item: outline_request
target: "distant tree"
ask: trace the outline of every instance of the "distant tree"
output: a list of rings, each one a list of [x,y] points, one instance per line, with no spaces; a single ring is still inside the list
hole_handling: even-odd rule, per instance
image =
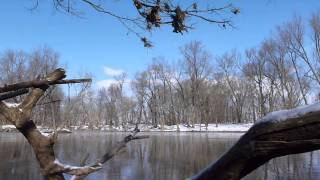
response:
[[[189,115],[190,119],[189,125],[194,126],[195,121],[197,117],[200,117],[200,124],[203,118],[204,112],[202,112],[203,108],[202,107],[206,98],[206,88],[207,90],[206,84],[209,80],[209,76],[211,75],[212,71],[211,65],[210,63],[211,59],[211,55],[204,47],[199,41],[195,41],[188,44],[181,48],[181,53],[183,57],[182,67],[184,74],[184,76],[187,80],[187,87],[189,96],[188,96],[190,107],[189,111],[191,114]]]
[[[243,119],[245,106],[250,88],[249,84],[245,82],[247,81],[241,76],[241,72],[239,72],[238,62],[239,61],[239,56],[236,51],[232,51],[231,53],[227,53],[220,58],[219,59],[219,66],[225,78],[226,79],[224,79],[226,83],[231,96],[230,97],[234,108],[233,108],[235,112],[235,116],[237,120],[237,123],[241,123]]]

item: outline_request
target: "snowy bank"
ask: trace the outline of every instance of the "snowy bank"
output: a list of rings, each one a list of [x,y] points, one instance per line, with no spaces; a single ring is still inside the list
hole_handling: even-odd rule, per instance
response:
[[[170,125],[172,126],[165,125],[162,127],[158,126],[160,127],[154,128],[153,126],[141,124],[139,125],[139,129],[143,132],[245,132],[254,124],[252,123],[249,123],[245,124],[209,124],[207,129],[203,123],[200,127],[200,124],[195,124],[194,127],[187,127],[186,125],[182,124],[179,125],[179,130],[177,125]],[[107,125],[98,127],[91,127],[91,128],[85,125],[86,126],[71,126],[70,129],[64,128],[57,128],[57,132],[64,133],[71,133],[73,129],[74,130],[84,130],[84,131],[88,130],[103,131],[128,132],[132,131],[135,127],[135,125],[126,125],[125,127],[119,126],[121,127],[115,127]],[[3,125],[1,126],[0,127],[0,131],[5,132],[11,132],[16,130],[14,125]],[[37,126],[37,127],[41,132],[46,133],[52,133],[54,130],[50,128],[40,127],[42,126]]]
[[[16,127],[13,125],[4,125],[0,126],[0,131],[3,132],[12,132],[16,131]]]
[[[164,125],[163,127],[159,126],[155,129],[153,126],[141,124],[139,125],[139,129],[143,132],[245,132],[254,124],[252,123],[249,123],[245,124],[217,124],[219,125],[213,124],[209,124],[207,129],[203,123],[200,127],[200,124],[195,124],[194,127],[189,127],[183,124],[179,124],[179,130],[177,125],[170,125],[172,126]],[[128,125],[125,127],[111,127],[107,125],[99,128],[92,128],[94,129],[98,129],[104,131],[117,131],[124,132],[131,131],[136,127],[133,125]],[[82,129],[81,127],[77,129]]]
[[[195,124],[194,127],[187,127],[186,125],[182,124],[179,125],[179,130],[177,126],[178,125],[167,126],[166,125],[162,127],[164,128],[157,127],[159,128],[153,128],[149,126],[147,127],[141,127],[141,131],[159,131],[170,132],[174,131],[187,132],[246,132],[253,124],[254,123],[249,123],[247,124],[217,124],[219,125],[213,124],[208,124],[208,125],[207,129],[206,127],[203,123],[200,127],[200,124]]]
[[[13,125],[0,125],[0,132],[18,132],[15,126]],[[51,133],[55,131],[54,129],[44,127],[40,126],[37,126],[38,129],[43,133]],[[62,128],[58,127],[56,131],[60,133],[72,133],[72,131],[71,130],[66,128]]]

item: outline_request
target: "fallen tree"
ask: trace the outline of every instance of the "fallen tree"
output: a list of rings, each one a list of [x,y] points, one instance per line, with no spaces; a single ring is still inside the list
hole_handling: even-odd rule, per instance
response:
[[[29,92],[28,88],[40,88],[44,86],[47,86],[59,84],[64,84],[83,83],[89,83],[93,80],[89,79],[71,79],[65,80],[59,79],[61,80],[52,81],[45,79],[41,79],[39,80],[35,80],[31,81],[21,82],[9,85],[6,85],[2,87],[0,87],[0,101],[8,99],[21,95],[26,94]],[[66,76],[62,77],[63,78]]]
[[[4,101],[0,101],[0,114],[15,126],[25,137],[32,147],[41,169],[42,174],[46,180],[60,180],[64,179],[63,173],[73,175],[71,179],[81,179],[89,174],[101,169],[103,164],[106,162],[119,152],[129,142],[133,140],[147,138],[147,136],[135,136],[140,130],[136,127],[132,134],[127,136],[120,142],[113,147],[107,152],[98,161],[91,165],[76,166],[72,166],[60,163],[55,155],[53,147],[57,139],[57,133],[53,133],[49,135],[40,132],[37,128],[35,124],[31,119],[32,111],[38,101],[45,92],[51,85],[58,84],[79,83],[91,81],[87,79],[77,80],[61,80],[66,77],[65,75],[65,71],[62,69],[57,69],[41,80],[37,80],[10,85],[0,88],[0,92],[9,92],[2,95],[2,99],[11,98],[16,95],[20,95],[28,92],[27,88],[32,88],[31,92],[27,95],[21,103],[17,104],[8,103]]]
[[[2,93],[10,91],[16,91],[20,89],[30,88],[31,87],[35,88],[39,88],[45,85],[65,84],[77,83],[81,83],[90,82],[93,80],[89,79],[73,79],[63,80],[61,79],[54,81],[46,79],[41,79],[39,80],[35,80],[31,81],[21,82],[9,85],[6,85],[2,87],[0,87],[0,93]],[[60,78],[64,78],[67,76],[64,76]]]
[[[194,176],[188,179],[204,179],[227,180],[235,180],[240,179],[268,161],[273,158],[287,155],[307,152],[320,149],[320,103],[296,108],[295,109],[273,112],[267,115],[256,123],[235,144],[215,162],[210,165]]]

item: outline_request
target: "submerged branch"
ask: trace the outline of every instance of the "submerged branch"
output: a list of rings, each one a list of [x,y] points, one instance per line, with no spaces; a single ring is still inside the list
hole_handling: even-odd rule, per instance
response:
[[[74,180],[78,180],[82,179],[89,174],[99,170],[102,168],[102,165],[119,153],[125,148],[127,143],[133,140],[136,140],[149,138],[149,136],[135,136],[141,131],[136,127],[132,133],[132,134],[129,135],[124,137],[123,139],[114,146],[107,152],[98,160],[93,165],[81,167],[77,169],[67,172],[65,173],[73,175],[72,179]]]

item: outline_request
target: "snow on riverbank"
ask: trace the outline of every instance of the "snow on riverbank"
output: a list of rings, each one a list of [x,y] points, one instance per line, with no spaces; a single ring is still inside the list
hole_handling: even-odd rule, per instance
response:
[[[0,132],[18,132],[15,126],[13,125],[0,125]],[[38,129],[43,133],[48,133],[46,134],[54,132],[54,130],[50,128],[45,128],[41,126],[37,126]],[[72,131],[71,130],[66,128],[62,128],[58,127],[56,131],[62,133],[72,133]]]
[[[13,125],[3,125],[1,126],[0,127],[1,127],[0,130],[0,131],[11,132],[16,130],[16,127]]]
[[[200,129],[200,124],[195,124],[193,128],[191,127],[187,127],[186,125],[182,124],[179,125],[179,130],[177,126],[178,125],[173,125],[169,126],[165,125],[161,128],[161,126],[154,128],[153,126],[141,124],[139,125],[139,129],[143,132],[178,132],[176,131],[185,132],[245,132],[254,124],[252,123],[249,123],[245,124],[218,124],[218,126],[215,125],[217,124],[209,124],[207,129],[204,124],[202,124]],[[129,125],[125,128],[121,127],[111,127],[107,125],[99,128],[95,127],[93,129],[105,131],[121,131],[119,132],[128,131],[132,131],[136,127],[133,125]],[[76,129],[88,129],[88,127],[81,128],[77,127]]]
[[[177,125],[168,126],[164,126],[162,130],[159,126],[159,128],[143,127],[140,127],[141,131],[162,131],[169,132],[173,131],[188,132],[246,132],[253,124],[251,123],[247,123],[249,124],[217,124],[219,125],[213,124],[209,124],[207,129],[203,123],[200,128],[200,124],[195,124],[193,128],[192,127],[188,127],[185,125],[181,124],[179,125],[179,129],[178,131]]]
[[[139,125],[139,129],[143,132],[178,132],[176,131],[185,132],[245,132],[254,124],[250,123],[245,124],[209,124],[207,129],[203,123],[200,128],[200,124],[195,124],[193,128],[192,127],[188,127],[184,124],[180,124],[178,129],[177,125],[173,125],[169,126],[166,125],[161,128],[161,127],[154,128],[154,127],[147,125]],[[58,128],[58,132],[67,131],[68,131],[69,134],[72,130],[86,130],[107,131],[114,131],[125,132],[132,131],[136,127],[133,125],[129,125],[125,128],[121,127],[111,127],[107,125],[106,126],[89,128],[88,126],[84,126],[80,127],[76,126],[72,126],[71,129],[62,128]],[[0,126],[0,131],[9,132],[13,130],[15,130],[15,126],[11,125],[4,125]],[[44,132],[49,132],[53,131],[53,130],[39,126],[38,127],[39,129]]]

